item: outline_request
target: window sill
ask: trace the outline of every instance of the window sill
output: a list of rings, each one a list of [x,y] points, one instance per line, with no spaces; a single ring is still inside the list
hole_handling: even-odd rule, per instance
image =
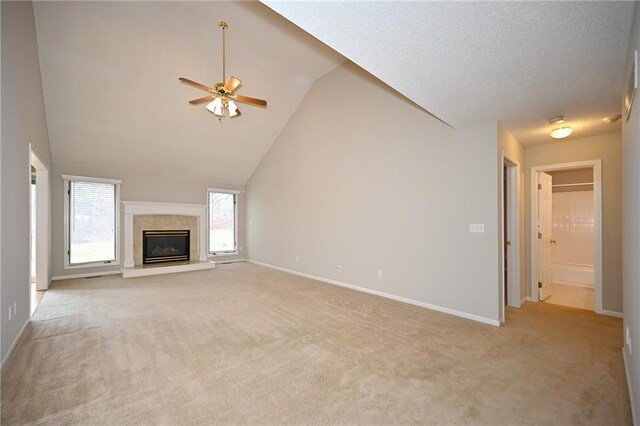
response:
[[[64,267],[65,270],[69,269],[73,270],[74,269],[80,269],[95,268],[104,267],[119,266],[120,264],[119,260],[107,263],[103,262],[95,262],[83,264],[75,264],[71,265],[69,264],[65,264]]]

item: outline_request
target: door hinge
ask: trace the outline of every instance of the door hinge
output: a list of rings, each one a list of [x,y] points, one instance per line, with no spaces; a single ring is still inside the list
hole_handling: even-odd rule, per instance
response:
[[[542,288],[542,282],[538,282],[538,288]]]
[[[542,189],[542,185],[540,184],[538,184],[538,190],[541,190]]]
[[[538,239],[542,239],[542,233],[538,232]]]

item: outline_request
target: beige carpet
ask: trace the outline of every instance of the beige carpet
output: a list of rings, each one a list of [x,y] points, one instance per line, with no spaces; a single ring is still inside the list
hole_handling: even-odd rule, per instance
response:
[[[630,410],[621,355],[621,320],[541,303],[509,311],[507,326],[498,328],[240,262],[206,271],[122,280],[117,276],[56,282],[48,291],[2,376],[2,425],[25,424],[297,424],[569,424],[630,425]]]

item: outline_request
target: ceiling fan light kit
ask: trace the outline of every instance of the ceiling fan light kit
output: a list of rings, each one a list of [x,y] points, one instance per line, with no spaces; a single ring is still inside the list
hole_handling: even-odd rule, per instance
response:
[[[211,93],[210,95],[197,99],[188,102],[193,105],[208,103],[205,108],[220,119],[221,122],[223,117],[239,117],[241,113],[237,106],[236,102],[241,102],[266,107],[268,103],[264,100],[235,94],[235,90],[242,84],[241,80],[233,76],[226,80],[226,39],[225,34],[229,24],[223,21],[219,21],[219,26],[222,31],[222,80],[227,82],[221,83],[217,83],[214,88],[183,77],[178,78],[180,81],[191,86]]]

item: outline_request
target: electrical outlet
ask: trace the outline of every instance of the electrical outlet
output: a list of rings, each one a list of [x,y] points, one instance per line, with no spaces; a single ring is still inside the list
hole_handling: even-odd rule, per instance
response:
[[[625,330],[625,339],[627,347],[629,354],[630,356],[632,353],[632,344],[630,332],[629,327],[626,327]]]
[[[299,262],[299,256],[296,256],[295,259],[296,262]]]
[[[340,272],[342,271],[342,267],[341,265],[337,265],[337,271]]]
[[[378,278],[383,278],[383,272],[382,270],[378,270],[377,273]]]
[[[16,301],[14,301],[13,304],[13,315],[15,316],[17,311],[16,306]]]
[[[8,312],[8,320],[11,321],[12,319],[12,305],[9,305]]]

